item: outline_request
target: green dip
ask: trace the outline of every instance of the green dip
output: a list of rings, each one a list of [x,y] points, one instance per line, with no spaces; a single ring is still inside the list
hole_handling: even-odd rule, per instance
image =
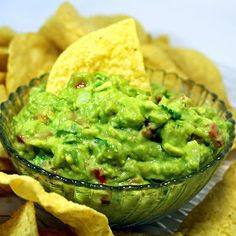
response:
[[[180,94],[172,94],[158,85],[153,86],[152,91],[147,92],[132,86],[124,79],[117,76],[107,76],[101,73],[89,74],[74,74],[65,89],[57,96],[45,91],[45,82],[39,87],[33,89],[28,103],[12,121],[16,139],[15,145],[20,155],[26,158],[31,162],[49,171],[65,177],[96,183],[112,185],[143,184],[163,181],[196,171],[203,165],[212,160],[213,155],[224,147],[225,142],[229,137],[229,131],[231,124],[219,117],[213,108],[205,106],[193,106],[190,99]]]

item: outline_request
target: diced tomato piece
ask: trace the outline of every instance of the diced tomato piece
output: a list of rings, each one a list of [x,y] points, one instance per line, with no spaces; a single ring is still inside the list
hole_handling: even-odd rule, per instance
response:
[[[209,135],[213,142],[214,142],[215,146],[219,148],[223,146],[224,144],[224,143],[220,136],[218,126],[214,123],[213,125],[212,123],[209,133]]]
[[[106,183],[106,176],[103,174],[101,169],[94,169],[92,172],[93,174],[96,178],[97,180],[98,178],[99,182],[103,184]]]
[[[219,133],[218,132],[218,127],[214,122],[211,126],[209,133],[209,136],[213,139],[219,138],[218,137]]]

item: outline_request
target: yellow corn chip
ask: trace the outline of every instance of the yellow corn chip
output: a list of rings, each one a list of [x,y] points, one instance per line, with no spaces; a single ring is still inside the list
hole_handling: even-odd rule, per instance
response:
[[[131,17],[124,15],[101,16],[85,17],[81,16],[75,8],[69,3],[67,2],[60,5],[55,14],[41,27],[40,32],[42,34],[46,37],[56,45],[56,47],[63,51],[71,44],[84,35],[91,32],[108,26],[117,22]],[[147,34],[142,26],[139,22],[135,20],[138,36],[141,43],[144,43],[150,41],[150,35]]]
[[[218,236],[227,235],[232,236],[236,235],[236,200],[236,190],[235,186],[236,176],[236,161],[225,174],[223,180],[216,185],[209,193],[205,199],[190,213],[181,226],[181,230],[183,233],[183,235],[192,236]]]
[[[166,47],[170,45],[169,39],[168,35],[160,35],[159,37],[151,39],[151,43],[155,45],[160,46]]]
[[[83,29],[84,21],[83,19],[76,10],[70,3],[67,2],[60,5],[55,14],[46,22],[40,30],[40,33],[47,37],[50,41],[54,43],[58,49],[63,50],[65,49],[83,35],[85,34],[85,30]]]
[[[16,34],[11,28],[7,27],[0,27],[0,46],[8,46],[8,45],[12,39]]]
[[[7,100],[7,94],[5,86],[2,84],[0,84],[0,103],[6,100]]]
[[[228,104],[229,104],[226,91],[223,82],[221,75],[215,64],[203,54],[199,52],[190,49],[174,48],[168,48],[167,51],[168,54],[173,60],[176,64],[188,77],[196,82],[204,85],[211,91],[216,93],[222,99]]]
[[[6,47],[0,47],[0,70],[1,72],[5,72],[7,71],[7,67],[8,53],[8,48]]]
[[[16,211],[8,221],[0,225],[0,232],[1,236],[38,236],[38,232],[35,214],[35,211],[34,206],[32,202],[28,202],[25,204]]]
[[[62,89],[65,87],[72,74],[76,72],[104,72],[108,74],[115,74],[120,75],[131,81],[131,84],[140,86],[144,89],[149,88],[149,83],[145,78],[145,71],[143,61],[135,28],[135,22],[131,18],[126,20],[122,21],[108,27],[88,34],[80,38],[63,52],[56,61],[50,73],[47,85],[47,91],[57,94]]]
[[[171,73],[175,73],[179,75],[180,77],[185,78],[187,78],[186,77],[185,73],[176,66],[176,65],[165,51],[160,47],[156,45],[152,44],[144,44],[146,45],[142,45],[142,49],[144,60],[146,67],[150,67],[154,69],[164,70],[166,72]]]
[[[87,31],[89,32],[103,28],[113,24],[131,17],[126,15],[111,15],[107,16],[93,16],[86,19],[84,20],[87,21],[87,27],[92,27]],[[136,24],[136,28],[138,36],[140,43],[146,43],[150,41],[151,39],[150,35],[146,33],[143,27],[138,21],[134,19]]]
[[[0,84],[6,83],[5,82],[6,76],[6,72],[4,72],[0,71]]]
[[[52,45],[41,35],[34,33],[28,33],[24,34],[18,35],[17,34],[11,42],[9,46],[8,71],[6,81],[6,86],[8,93],[15,91],[18,86],[24,85],[28,83],[32,78],[37,77],[44,73],[49,72],[52,66],[58,55],[58,53]]]
[[[17,174],[8,175],[0,171],[0,184],[9,185],[15,193],[15,194],[24,199],[35,202],[39,204],[46,210],[66,224],[72,227],[77,235],[90,236],[111,236],[113,235],[108,223],[106,216],[89,207],[72,202],[67,200],[59,194],[55,193],[51,193],[45,192],[43,188],[38,181],[28,176],[16,175]]]

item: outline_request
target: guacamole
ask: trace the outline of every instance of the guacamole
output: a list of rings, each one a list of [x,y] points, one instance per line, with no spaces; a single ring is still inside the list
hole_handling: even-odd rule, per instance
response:
[[[216,111],[212,107],[204,106],[193,106],[190,99],[182,94],[170,93],[157,84],[152,87],[152,91],[148,92],[130,85],[128,81],[116,75],[110,76],[100,73],[79,73],[72,76],[66,88],[62,90],[58,96],[45,91],[46,82],[42,82],[41,86],[32,89],[28,103],[12,121],[15,138],[15,146],[19,153],[33,163],[49,171],[65,177],[101,184],[114,185],[136,185],[163,181],[193,172],[211,160],[213,155],[224,147],[225,142],[229,137],[229,131],[231,124],[218,116]]]

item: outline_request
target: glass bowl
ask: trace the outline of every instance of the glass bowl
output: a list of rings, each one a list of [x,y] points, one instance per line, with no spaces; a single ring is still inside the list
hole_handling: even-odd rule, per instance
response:
[[[29,92],[31,88],[39,85],[43,80],[47,79],[47,75],[44,75],[39,78],[32,80],[28,86],[19,87],[15,93],[12,93],[7,101],[1,104],[0,119],[0,137],[3,145],[9,154],[12,161],[17,171],[22,174],[31,176],[39,181],[48,192],[55,192],[64,196],[68,199],[75,202],[89,206],[105,214],[108,218],[111,226],[117,227],[148,223],[166,214],[179,208],[187,202],[203,188],[221,163],[231,147],[234,139],[234,121],[231,114],[226,108],[224,103],[218,98],[216,94],[210,92],[205,87],[190,80],[183,80],[175,74],[168,74],[162,71],[152,70],[148,70],[148,75],[151,82],[155,81],[161,84],[171,91],[183,93],[190,97],[195,105],[208,104],[216,108],[220,117],[233,123],[230,133],[230,137],[222,150],[215,155],[213,160],[200,168],[199,171],[183,176],[163,182],[143,185],[111,186],[100,184],[92,184],[87,182],[70,179],[49,172],[31,163],[18,154],[14,146],[14,136],[12,131],[11,122],[12,118],[16,115],[27,102],[29,97]]]

